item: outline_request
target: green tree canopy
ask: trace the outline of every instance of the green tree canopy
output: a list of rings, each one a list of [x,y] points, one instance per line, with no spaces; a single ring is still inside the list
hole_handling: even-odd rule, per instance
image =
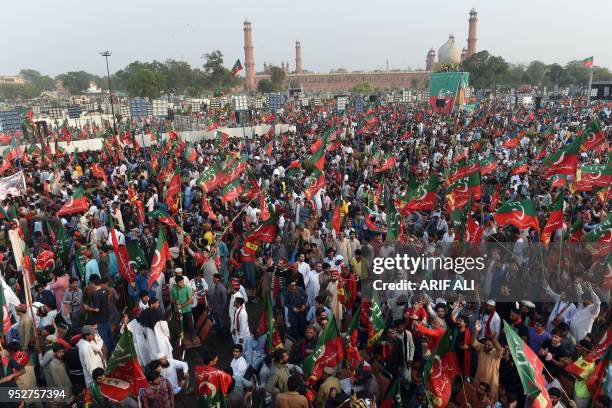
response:
[[[370,82],[362,82],[357,84],[353,87],[352,92],[363,95],[372,94],[374,91],[374,87],[372,83]]]
[[[140,97],[153,99],[159,97],[165,89],[165,77],[160,73],[147,68],[139,70],[133,75],[128,78],[127,83],[127,90],[129,95],[133,97]]]
[[[101,79],[95,75],[88,73],[84,71],[71,71],[66,73],[58,75],[55,79],[61,81],[65,89],[69,91],[73,94],[78,94],[83,92],[89,87],[90,81],[96,82]]]
[[[272,82],[268,79],[263,79],[258,82],[257,88],[260,93],[270,93],[275,91],[275,88]]]
[[[20,75],[28,82],[41,91],[50,91],[55,89],[55,80],[47,75],[42,75],[39,71],[31,69],[24,69],[20,71]]]

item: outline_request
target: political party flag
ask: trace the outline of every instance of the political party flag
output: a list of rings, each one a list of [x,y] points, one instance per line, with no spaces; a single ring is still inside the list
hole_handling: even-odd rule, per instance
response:
[[[596,256],[605,256],[612,251],[612,213],[607,216],[605,220],[599,224],[593,229],[581,238],[582,241],[590,243],[587,246],[591,253]]]
[[[270,217],[271,213],[270,208],[271,204],[266,189],[261,189],[260,198],[260,217],[262,221],[267,221]]]
[[[436,201],[436,194],[438,187],[438,178],[435,174],[431,174],[426,184],[418,186],[403,196],[395,200],[395,205],[397,210],[402,216],[406,216],[413,211],[430,211],[434,209]],[[410,186],[410,179],[408,183]]]
[[[584,233],[582,226],[583,222],[582,218],[577,218],[572,224],[569,230],[565,233],[563,237],[563,241],[576,242],[580,242]]]
[[[373,346],[378,340],[382,334],[385,328],[385,323],[377,293],[377,291],[374,291],[370,302],[365,301],[369,304],[365,308],[369,315],[368,334],[367,343],[367,347]]]
[[[541,237],[541,242],[548,246],[551,239],[553,232],[563,227],[564,194],[560,192],[558,196],[553,205],[548,220],[542,232]]]
[[[243,187],[240,180],[235,180],[229,184],[224,187],[220,192],[222,201],[227,202],[234,200],[240,196],[243,191]]]
[[[130,260],[130,268],[137,271],[142,266],[147,267],[148,269],[149,265],[144,250],[142,249],[137,240],[130,240],[127,245],[127,249]]]
[[[398,376],[389,385],[381,402],[381,408],[396,408],[402,407],[400,384],[400,377]]]
[[[392,168],[396,165],[397,161],[393,153],[387,153],[382,159],[379,166],[375,167],[373,170],[374,173],[378,173],[383,172]]]
[[[543,177],[547,178],[557,174],[575,175],[578,161],[578,155],[580,150],[580,146],[582,142],[582,138],[578,138],[568,145],[549,156],[544,158],[542,166]]]
[[[163,272],[166,266],[166,263],[169,257],[169,248],[163,231],[160,227],[158,235],[155,252],[151,264],[151,269],[150,269],[148,285],[150,289],[156,281]]]
[[[457,357],[451,342],[450,333],[447,331],[442,337],[435,351],[427,359],[424,366],[424,381],[426,389],[435,408],[442,408],[447,407],[451,396],[451,390],[454,377],[460,375]]]
[[[24,107],[19,108],[19,115],[21,119],[23,125],[27,127],[28,128],[32,129],[36,128],[36,125],[34,121],[34,114],[32,110],[28,110]]]
[[[512,175],[516,175],[524,173],[528,171],[528,164],[526,159],[522,159],[522,160],[514,164],[511,169],[511,173]]]
[[[604,187],[610,186],[612,183],[612,166],[609,164],[600,164],[598,165],[585,165],[581,166],[578,173],[576,178],[579,183],[585,183],[591,186]]]
[[[586,359],[589,361],[595,361],[602,357],[608,349],[612,348],[612,329],[608,329],[601,337],[596,345],[587,356]]]
[[[318,380],[321,376],[325,367],[335,368],[344,360],[344,353],[342,339],[340,333],[337,327],[335,318],[330,318],[327,325],[321,334],[317,342],[314,352],[307,356],[303,364],[304,371],[310,380],[314,381]]]
[[[341,210],[343,203],[343,202],[342,198],[338,198],[335,204],[333,213],[330,222],[330,226],[336,233],[338,235],[341,229]]]
[[[198,154],[196,149],[192,146],[191,142],[188,142],[184,152],[184,158],[191,162],[195,162],[198,158]]]
[[[593,371],[588,378],[587,383],[587,389],[589,390],[592,399],[598,398],[610,389],[610,383],[612,379],[610,375],[609,365],[612,360],[612,347],[608,347],[605,356],[598,362]]]
[[[80,212],[85,211],[89,208],[89,203],[87,197],[84,196],[83,189],[80,187],[74,191],[72,195],[60,209],[57,214],[58,217],[65,215],[68,215]]]
[[[131,267],[130,262],[130,258],[127,249],[124,245],[119,245],[115,230],[112,216],[109,217],[111,231],[110,232],[113,248],[114,253],[117,260],[118,269],[121,275],[128,282],[134,282],[136,275],[136,271]]]
[[[508,201],[499,208],[494,216],[494,219],[497,224],[501,226],[510,224],[515,226],[520,229],[525,229],[532,227],[537,230],[539,230],[538,220],[534,201],[530,200],[521,200],[519,201]]]
[[[514,131],[516,132],[511,133],[502,143],[501,146],[507,148],[511,149],[512,148],[516,148],[519,144],[522,138],[522,135],[518,132]]]
[[[173,213],[177,212],[179,208],[179,195],[181,191],[180,173],[178,170],[172,177],[167,189],[166,194],[166,198],[165,202],[168,204],[169,210],[172,214]]]
[[[549,182],[551,188],[557,187],[561,187],[562,188],[567,187],[568,181],[569,180],[571,176],[566,175],[562,174],[557,174],[548,179],[548,184]]]
[[[489,156],[489,157],[484,159],[480,161],[480,168],[481,176],[483,176],[491,173],[495,170],[497,166],[497,162],[493,156]]]
[[[203,190],[206,192],[210,192],[222,184],[223,181],[221,175],[221,163],[217,163],[214,165],[209,167],[203,171],[198,179],[197,183],[202,186]]]
[[[0,320],[2,321],[2,325],[0,327],[0,337],[2,337],[8,333],[12,326],[11,319],[8,309],[8,305],[4,295],[4,283],[0,281]]]
[[[243,71],[243,66],[238,58],[235,62],[235,63],[232,68],[230,73],[232,77],[236,76],[242,69]]]
[[[201,406],[208,408],[227,407],[226,395],[232,382],[232,377],[227,373],[213,366],[204,365],[200,366],[195,366],[195,393],[199,398]]]
[[[592,56],[586,58],[581,61],[581,66],[584,67],[592,67],[593,65],[593,61],[594,57]]]
[[[468,202],[470,198],[474,200],[480,200],[482,196],[481,180],[479,172],[476,172],[455,182],[448,187],[446,194],[446,200],[451,210],[463,208]]]
[[[312,200],[315,194],[325,186],[326,182],[325,174],[319,169],[315,169],[310,176],[306,179],[305,184],[305,195],[308,200]]]
[[[267,333],[266,349],[268,353],[272,351],[283,347],[280,336],[280,334],[274,325],[274,317],[271,298],[271,294],[269,292],[264,301],[264,306],[259,323],[258,330],[259,333]]]
[[[359,323],[361,316],[361,305],[359,305],[352,318],[350,323],[348,327],[348,333],[349,337],[347,347],[346,356],[351,374],[351,376],[355,376],[359,364],[364,360],[359,352],[357,340]]]
[[[505,320],[503,329],[506,335],[508,346],[518,372],[525,393],[528,399],[531,403],[530,408],[547,408],[551,406],[551,402],[546,387],[546,381],[542,373],[543,363],[531,349]]]
[[[606,140],[604,131],[602,130],[601,125],[598,120],[594,120],[589,123],[582,136],[583,140],[581,147],[581,151],[587,151],[598,150],[604,145]]]
[[[137,356],[131,331],[126,329],[122,334],[109,360],[105,370],[105,375],[102,383],[99,387],[102,394],[111,400],[117,402],[123,401],[131,393],[138,397],[140,388],[149,388],[149,386],[139,362]]]
[[[285,176],[290,177],[294,175],[301,169],[301,165],[299,161],[297,160],[293,160],[290,164],[285,170]]]

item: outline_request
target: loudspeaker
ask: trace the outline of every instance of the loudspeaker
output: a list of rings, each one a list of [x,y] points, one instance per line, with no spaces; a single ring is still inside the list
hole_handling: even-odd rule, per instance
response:
[[[441,98],[438,98],[436,101],[436,107],[441,108],[445,107],[446,103],[445,99]]]

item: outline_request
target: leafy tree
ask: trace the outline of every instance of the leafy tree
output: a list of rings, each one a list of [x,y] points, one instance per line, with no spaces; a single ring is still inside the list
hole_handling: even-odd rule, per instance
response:
[[[27,83],[22,85],[18,84],[0,84],[0,100],[21,101],[34,98],[40,96],[40,89],[34,85],[29,83]]]
[[[260,93],[270,93],[275,91],[275,88],[272,82],[268,79],[263,79],[258,82],[257,88]]]
[[[128,78],[127,83],[127,90],[129,95],[133,97],[140,97],[153,99],[159,97],[165,88],[165,77],[160,73],[148,68],[144,68],[139,70]]]
[[[61,81],[64,87],[73,94],[77,94],[81,93],[89,87],[90,81],[94,81],[99,78],[92,74],[88,73],[84,71],[71,71],[66,73],[58,75],[55,79]]]
[[[41,91],[50,91],[55,89],[55,80],[50,77],[46,75],[42,75],[39,71],[31,69],[24,69],[20,71],[20,75],[28,82],[37,88]]]
[[[490,88],[499,85],[504,85],[511,84],[511,80],[508,76],[510,66],[502,57],[490,55],[488,51],[484,50],[474,54],[463,62],[460,67],[461,70],[470,72],[470,83],[477,89]]]
[[[545,75],[546,75],[547,80],[548,85],[556,85],[554,84],[563,85],[568,84],[569,80],[567,74],[562,66],[556,63],[549,65]]]
[[[362,82],[357,84],[353,87],[352,92],[359,94],[366,95],[372,94],[374,91],[374,87],[372,83],[368,82]]]
[[[546,78],[546,72],[549,66],[540,61],[532,61],[525,70],[525,82],[534,85],[540,84],[545,82]]]

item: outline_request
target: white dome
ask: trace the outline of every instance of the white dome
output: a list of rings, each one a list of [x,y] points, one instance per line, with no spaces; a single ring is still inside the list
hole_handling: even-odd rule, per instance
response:
[[[438,52],[438,62],[441,64],[460,63],[461,59],[461,50],[456,46],[454,37],[451,33],[448,40],[440,48]]]

